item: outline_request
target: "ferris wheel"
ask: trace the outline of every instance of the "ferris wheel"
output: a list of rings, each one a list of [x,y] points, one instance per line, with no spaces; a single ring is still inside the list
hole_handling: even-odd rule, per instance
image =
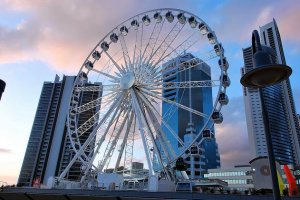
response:
[[[85,180],[96,172],[102,172],[111,167],[115,172],[123,165],[123,169],[130,168],[135,158],[135,154],[143,155],[149,170],[149,174],[162,173],[168,178],[174,180],[174,169],[176,169],[185,156],[185,152],[213,134],[211,127],[216,123],[221,123],[223,119],[221,112],[222,106],[228,103],[226,88],[231,84],[227,73],[228,65],[222,45],[218,41],[215,33],[203,20],[191,13],[177,9],[166,8],[153,10],[142,13],[128,19],[114,28],[104,37],[97,44],[87,57],[79,71],[74,83],[67,120],[68,135],[74,155],[67,166],[60,175],[59,180],[64,178],[75,162],[81,162],[81,181]],[[194,136],[189,143],[184,141],[173,124],[174,117],[180,111],[188,113],[189,125],[196,124],[195,119],[202,121],[197,127]],[[199,104],[190,95],[197,95],[201,88],[205,88],[211,96],[208,109],[199,109],[193,105]],[[83,95],[88,93],[93,94],[93,98],[82,103]],[[206,75],[199,79],[192,77],[199,72]],[[92,84],[87,80],[96,80],[102,83],[97,85]],[[155,170],[154,159],[159,167]],[[184,96],[189,95],[190,99]],[[188,124],[184,125],[188,128]]]

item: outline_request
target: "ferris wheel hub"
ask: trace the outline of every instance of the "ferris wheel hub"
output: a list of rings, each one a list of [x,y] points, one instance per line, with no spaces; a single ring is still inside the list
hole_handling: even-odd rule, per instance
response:
[[[131,72],[129,72],[125,74],[120,78],[120,80],[119,84],[121,89],[126,90],[130,89],[134,84],[135,82],[135,77],[133,73]]]

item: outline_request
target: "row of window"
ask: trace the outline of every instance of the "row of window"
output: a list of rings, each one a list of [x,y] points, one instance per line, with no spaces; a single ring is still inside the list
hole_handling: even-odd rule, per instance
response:
[[[204,175],[204,177],[213,177],[228,176],[246,176],[247,172],[246,174],[246,171],[237,171],[235,172],[214,172],[207,174]]]
[[[228,183],[229,184],[252,184],[253,182],[253,181],[249,179],[250,180],[242,179],[224,179],[226,180],[222,180]]]

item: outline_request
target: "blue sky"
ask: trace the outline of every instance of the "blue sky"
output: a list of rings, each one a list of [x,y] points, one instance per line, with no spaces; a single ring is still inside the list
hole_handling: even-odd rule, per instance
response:
[[[251,32],[275,18],[279,27],[284,47],[287,62],[293,69],[291,80],[297,111],[300,112],[300,85],[298,80],[300,76],[299,60],[300,56],[300,27],[298,23],[300,19],[300,1],[289,0],[285,1],[243,1],[231,0],[219,1],[197,0],[166,0],[162,1],[156,0],[126,0],[101,1],[91,0],[87,1],[73,0],[56,1],[22,0],[5,0],[0,2],[0,78],[6,81],[7,85],[0,104],[0,181],[15,183],[19,173],[30,132],[38,101],[43,82],[54,80],[55,74],[62,75],[75,75],[88,53],[101,38],[116,25],[130,17],[141,12],[156,8],[169,7],[182,9],[193,13],[203,19],[216,33],[223,44],[230,66],[229,73],[232,83],[228,91],[231,102],[224,110],[224,123],[217,128],[217,138],[222,161],[222,167],[230,167],[236,164],[246,164],[250,159],[248,151],[249,147],[248,143],[241,86],[239,82],[240,76],[240,68],[243,64],[242,55],[242,48],[250,46]]]

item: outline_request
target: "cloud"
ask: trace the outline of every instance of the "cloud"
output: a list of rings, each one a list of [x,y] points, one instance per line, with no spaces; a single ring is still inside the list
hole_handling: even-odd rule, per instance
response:
[[[11,149],[1,148],[0,149],[0,153],[7,154],[11,154],[12,152],[12,150]]]
[[[243,2],[235,0],[227,1],[218,5],[212,5],[205,7],[206,2],[199,3],[198,1],[191,0],[186,2],[166,0],[164,1],[151,1],[147,0],[142,3],[138,0],[122,1],[101,1],[90,0],[83,3],[79,0],[51,1],[41,1],[35,0],[29,1],[21,0],[1,1],[0,10],[17,14],[21,13],[23,17],[22,22],[14,28],[0,26],[0,64],[7,63],[21,62],[25,60],[37,60],[42,61],[50,65],[54,69],[65,72],[77,72],[86,57],[97,43],[104,36],[120,22],[134,15],[153,8],[170,7],[179,7],[185,10],[191,11],[208,21],[208,22],[222,40],[231,41],[249,41],[252,30],[257,28],[267,22],[271,21],[273,17],[278,18],[278,23],[283,37],[289,39],[299,41],[300,28],[297,24],[300,16],[298,12],[300,5],[291,2],[275,1],[268,0],[264,1],[255,1]],[[203,11],[199,12],[200,7]]]
[[[241,43],[241,42],[250,41],[252,30],[260,28],[258,27],[272,21],[274,17],[278,24],[279,28],[284,40],[286,39],[299,42],[300,40],[299,36],[300,32],[300,27],[296,24],[300,19],[300,15],[298,11],[300,8],[300,4],[292,0],[282,1],[264,0],[266,1],[246,1],[230,0],[218,7],[215,11],[211,13],[209,18],[218,18],[218,20],[214,20],[214,25],[217,35],[223,40]]]
[[[40,60],[45,62],[55,69],[62,71],[73,72],[77,71],[87,56],[97,43],[110,31],[122,21],[143,11],[156,7],[156,4],[151,1],[146,1],[141,4],[138,0],[124,1],[117,1],[113,2],[109,1],[101,2],[91,0],[84,3],[78,0],[73,1],[69,0],[61,1],[32,1],[15,0],[11,1],[5,1],[2,6],[2,10],[6,10],[17,13],[24,13],[25,16],[21,24],[14,28],[4,27],[0,27],[1,34],[0,35],[0,64],[18,62],[25,60]],[[168,5],[172,2],[168,0],[164,2],[160,2],[161,6]]]
[[[244,111],[244,106],[243,97],[237,97],[230,100],[230,103],[222,108],[223,118],[224,116],[224,121],[221,125],[216,125],[216,138],[219,146],[219,150],[221,158],[221,165],[225,168],[232,167],[235,165],[248,164],[251,159],[247,133],[247,129]]]

